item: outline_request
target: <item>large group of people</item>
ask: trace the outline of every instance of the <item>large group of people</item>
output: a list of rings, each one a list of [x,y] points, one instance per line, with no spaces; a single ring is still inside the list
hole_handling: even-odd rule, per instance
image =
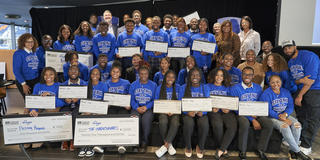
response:
[[[77,115],[86,113],[79,113],[80,99],[58,99],[59,85],[88,85],[87,99],[102,100],[105,93],[131,94],[130,106],[124,107],[110,106],[107,114],[131,114],[139,117],[140,133],[140,152],[145,152],[147,147],[154,114],[152,109],[154,100],[158,99],[171,100],[179,100],[183,98],[200,97],[207,97],[214,95],[234,96],[239,97],[239,101],[264,101],[269,103],[269,117],[249,116],[239,116],[238,112],[225,109],[213,108],[211,112],[183,112],[179,114],[159,114],[159,123],[160,133],[163,144],[155,153],[159,158],[166,154],[175,155],[176,151],[172,143],[176,136],[180,126],[182,127],[185,146],[185,157],[192,157],[192,144],[193,132],[197,132],[196,157],[203,158],[208,130],[212,128],[214,138],[219,145],[214,156],[217,159],[228,156],[228,148],[234,138],[238,135],[238,142],[239,156],[242,160],[246,159],[248,135],[250,125],[255,130],[261,130],[261,134],[256,147],[256,152],[261,159],[268,159],[265,154],[273,129],[279,130],[289,147],[289,152],[292,159],[299,158],[305,160],[310,160],[311,147],[320,125],[320,101],[317,97],[320,93],[320,85],[319,58],[315,53],[305,50],[298,50],[293,40],[283,41],[282,46],[284,53],[290,57],[289,63],[280,55],[271,51],[273,46],[270,41],[263,42],[261,47],[259,33],[253,29],[253,20],[248,16],[242,17],[240,24],[242,31],[238,34],[232,31],[232,23],[228,20],[214,24],[214,35],[208,31],[209,23],[206,18],[192,19],[188,25],[181,16],[166,14],[162,19],[158,16],[146,18],[146,25],[142,24],[142,13],[136,9],[131,15],[127,14],[123,15],[124,26],[118,27],[112,23],[112,13],[107,9],[103,14],[103,20],[97,25],[98,18],[94,14],[90,16],[90,21],[82,21],[77,29],[73,32],[69,25],[64,24],[59,28],[57,40],[53,43],[50,35],[43,35],[40,48],[36,39],[32,34],[26,33],[18,38],[18,49],[13,56],[13,69],[17,82],[17,86],[22,96],[31,94],[45,96],[52,95],[56,96],[56,109],[50,110],[25,109],[25,113],[35,117],[42,112],[52,112],[67,111],[72,113],[74,122]],[[185,58],[169,58],[166,53],[145,51],[146,40],[163,42],[172,47],[192,47],[193,41],[198,40],[217,43],[215,53],[209,53],[190,50],[190,55]],[[57,73],[55,69],[45,65],[45,51],[50,49],[66,51],[63,73]],[[121,57],[118,52],[118,47],[140,47],[140,52],[135,54],[131,57]],[[96,146],[92,148],[88,147],[81,148],[78,157],[92,156],[97,152],[104,152],[103,147]],[[80,62],[78,52],[84,52],[94,57],[94,65],[90,68]],[[74,151],[73,141],[61,143],[61,150],[67,150]],[[25,144],[25,146],[34,148],[41,147],[41,143]],[[121,154],[126,150],[126,146],[117,146]],[[295,110],[296,119],[292,114]]]

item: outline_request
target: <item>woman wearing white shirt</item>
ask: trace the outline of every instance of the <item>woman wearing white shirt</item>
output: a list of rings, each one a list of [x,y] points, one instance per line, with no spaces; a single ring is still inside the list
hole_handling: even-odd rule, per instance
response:
[[[240,22],[241,28],[241,32],[238,34],[240,38],[241,43],[240,52],[240,56],[242,61],[246,60],[246,52],[250,49],[254,50],[256,55],[259,53],[260,49],[260,34],[251,28],[253,26],[251,18],[248,16],[243,16]]]

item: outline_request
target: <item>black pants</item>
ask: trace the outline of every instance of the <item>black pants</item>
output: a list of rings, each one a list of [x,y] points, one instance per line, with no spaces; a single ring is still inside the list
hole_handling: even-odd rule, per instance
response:
[[[130,110],[127,110],[123,107],[113,106],[109,106],[108,109],[108,114],[111,114],[109,115],[114,114],[130,114]]]
[[[273,125],[272,120],[266,117],[258,117],[256,120],[260,123],[262,130],[261,128],[260,139],[258,140],[257,149],[257,150],[266,151],[268,143],[272,133],[273,129]],[[239,141],[238,143],[238,147],[241,152],[246,152],[247,148],[248,132],[249,134],[250,123],[251,123],[246,117],[242,116],[238,116],[239,129],[239,133],[238,137]]]
[[[25,81],[26,83],[30,88],[30,94],[32,94],[34,86],[39,82],[39,78],[34,78],[36,79],[28,80]],[[21,84],[17,81],[16,80],[16,85],[20,93],[23,97],[23,99],[25,99],[25,95],[26,96],[24,92],[23,93],[23,88]]]
[[[210,122],[212,127],[213,133],[213,135],[215,139],[218,143],[219,145],[219,149],[223,151],[227,150],[233,139],[236,133],[237,129],[237,121],[234,112],[230,112],[226,114],[222,112],[210,112],[209,114]]]
[[[185,148],[190,149],[192,148],[191,143],[191,139],[195,126],[195,120],[196,122],[197,130],[198,134],[197,139],[198,137],[198,145],[201,150],[204,150],[204,147],[206,139],[208,134],[209,128],[209,124],[207,115],[203,115],[202,117],[194,116],[196,117],[191,117],[187,115],[184,115],[183,118],[183,132],[185,144]]]
[[[298,121],[302,124],[301,139],[301,146],[305,148],[309,148],[312,147],[312,143],[314,140],[315,136],[316,136],[320,126],[320,90],[309,90],[303,97],[302,103],[302,107],[296,106],[295,107],[296,114]],[[298,90],[297,93],[294,97],[295,98],[299,92]]]

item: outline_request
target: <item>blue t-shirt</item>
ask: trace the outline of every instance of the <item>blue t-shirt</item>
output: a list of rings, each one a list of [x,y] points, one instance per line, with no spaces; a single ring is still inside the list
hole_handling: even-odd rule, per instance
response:
[[[265,75],[265,81],[268,86],[270,86],[269,81],[271,76],[273,75],[277,75],[281,78],[282,82],[282,87],[288,90],[292,93],[295,93],[297,89],[297,85],[295,83],[293,79],[291,79],[289,71],[287,70],[282,71],[278,73],[279,72],[272,72],[272,70],[270,70],[265,73],[266,77]]]
[[[210,53],[206,55],[200,55],[202,54],[198,51],[193,51],[193,56],[195,57],[196,61],[197,64],[199,68],[203,68],[205,65],[208,68],[212,67],[211,66],[211,58],[213,54],[211,53]],[[201,34],[200,33],[193,35],[191,38],[191,49],[194,40],[199,40],[203,41],[216,43],[216,42],[215,38],[213,34],[209,33]],[[215,51],[216,52],[217,50],[217,45]]]
[[[96,58],[98,58],[99,54],[106,54],[108,57],[108,62],[111,61],[113,61],[115,57],[116,39],[114,35],[109,33],[108,32],[106,36],[102,36],[100,32],[93,37],[93,52]]]
[[[320,66],[319,60],[319,56],[314,53],[310,51],[304,50],[300,50],[298,51],[298,55],[296,58],[292,59],[289,60],[288,64],[290,71],[290,73],[294,80],[298,80],[306,76],[310,75],[309,79],[315,80],[310,89],[311,90],[319,90],[320,88],[320,73],[319,68],[320,70],[319,64]],[[297,88],[302,89],[303,85],[304,84],[299,84]]]
[[[93,50],[93,43],[92,38],[91,38],[87,36],[79,35],[75,35],[75,38],[73,43],[75,46],[75,50],[79,52],[88,52],[92,53],[93,52],[92,48]]]
[[[128,80],[122,79],[120,78],[118,82],[114,83],[111,79],[107,80],[106,83],[107,89],[109,93],[116,93],[123,94],[127,94],[129,93],[130,83]]]
[[[207,86],[208,87],[210,91],[210,95],[221,95],[226,96],[230,94],[229,91],[229,87],[223,86],[224,85],[218,86],[217,86],[211,83],[208,83]]]
[[[130,35],[129,36],[125,30],[124,32],[123,32],[118,36],[117,41],[117,47],[140,47],[140,51],[141,53],[143,49],[143,45],[142,38],[138,33],[134,32]]]
[[[135,110],[137,110],[138,107],[145,106],[148,108],[146,109],[151,109],[153,106],[155,95],[156,88],[157,86],[153,81],[149,80],[148,81],[146,84],[141,84],[139,80],[136,80],[136,81],[132,83],[130,87],[129,92],[131,95],[131,107]]]
[[[53,45],[53,49],[56,50],[71,51],[75,51],[75,46],[71,43],[69,41],[65,41],[62,43],[58,40],[56,40]]]
[[[173,87],[168,88],[167,86],[166,89],[166,98],[167,100],[171,100],[172,99],[173,91]],[[180,92],[180,85],[176,84],[175,86],[176,96],[177,100],[182,100],[180,99],[183,97],[179,96]],[[160,95],[161,87],[163,85],[159,85],[156,90],[155,99],[160,99]]]
[[[92,89],[92,99],[95,100],[103,100],[104,96],[104,93],[108,92],[106,84],[100,81],[99,82],[98,84],[93,86]]]
[[[168,53],[163,53],[160,55],[156,56],[154,53],[154,52],[149,51],[145,51],[146,43],[147,40],[154,41],[163,42],[167,42],[168,44],[168,46],[170,46],[170,42],[169,35],[167,33],[160,30],[159,32],[155,32],[152,30],[147,32],[146,32],[143,38],[144,47],[143,56],[144,60],[148,60],[149,56],[151,57],[162,58],[166,56],[167,54]]]
[[[162,84],[164,77],[164,76],[161,71],[160,71],[156,72],[156,74],[154,76],[153,80],[158,86]]]
[[[36,54],[37,53],[28,53],[24,50],[22,49],[18,49],[20,50],[15,51],[13,55],[13,72],[18,82],[21,83],[25,82],[27,80],[31,80],[37,78],[39,75],[39,60]]]
[[[141,36],[142,38],[144,34],[150,30],[144,25],[142,24],[139,25],[135,25],[134,29],[134,33],[135,32]]]
[[[200,86],[198,87],[192,87],[191,85],[191,97],[209,97],[210,95],[210,91],[208,87],[204,84],[200,84]],[[185,91],[187,84],[185,84],[181,87],[179,95],[183,98],[185,94]],[[206,115],[207,113],[208,112],[203,112],[203,115]],[[189,112],[184,112],[184,114],[186,114]]]
[[[293,112],[294,105],[293,103],[293,99],[290,92],[284,88],[280,88],[280,94],[278,94],[274,93],[272,89],[269,87],[262,93],[259,99],[259,101],[263,101],[268,102],[269,108],[269,117],[276,118],[274,119],[279,119],[279,114],[286,113],[289,115]]]
[[[235,67],[233,67],[229,70],[228,71],[228,72],[231,78],[231,85],[235,85],[236,84],[241,83],[242,79],[242,74],[241,70]],[[220,67],[220,69],[224,69],[224,67]]]
[[[88,75],[89,78],[91,76],[89,75],[93,69],[98,68],[100,72],[101,76],[101,80],[102,82],[106,82],[110,77],[110,74],[112,65],[111,63],[107,63],[105,68],[103,69],[102,70],[99,66],[99,64],[97,64],[90,68]]]
[[[188,47],[190,44],[191,38],[189,34],[185,32],[183,33],[176,32],[172,32],[170,35],[171,48],[172,47]]]

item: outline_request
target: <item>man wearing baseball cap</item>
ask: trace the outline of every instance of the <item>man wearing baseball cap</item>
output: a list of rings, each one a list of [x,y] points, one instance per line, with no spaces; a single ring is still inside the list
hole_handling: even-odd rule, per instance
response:
[[[300,144],[301,151],[307,155],[311,154],[312,143],[315,137],[320,126],[320,65],[320,61],[318,55],[313,52],[306,50],[297,50],[296,43],[292,40],[286,40],[282,42],[283,52],[290,57],[288,64],[289,70],[290,68],[290,73],[295,82],[298,86],[298,91],[294,94],[295,102],[295,109],[297,117],[299,121],[302,125],[301,139],[301,146]]]

